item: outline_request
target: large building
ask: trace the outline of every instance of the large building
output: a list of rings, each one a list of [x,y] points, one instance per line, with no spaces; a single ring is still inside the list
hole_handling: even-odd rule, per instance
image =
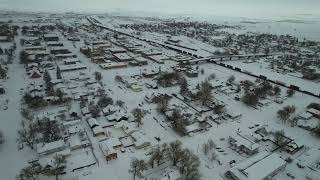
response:
[[[264,151],[256,155],[236,165],[227,171],[225,174],[228,177],[235,180],[268,180],[270,179],[284,169],[286,165],[286,161],[281,158],[280,159],[280,155],[274,153],[270,154],[270,152]]]

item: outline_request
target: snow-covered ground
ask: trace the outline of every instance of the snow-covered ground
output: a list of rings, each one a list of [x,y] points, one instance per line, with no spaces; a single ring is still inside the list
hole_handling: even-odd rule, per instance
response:
[[[188,148],[200,158],[201,163],[199,169],[203,179],[225,179],[224,174],[230,167],[229,161],[235,160],[238,164],[249,157],[237,153],[229,147],[228,136],[236,132],[253,133],[249,127],[257,124],[261,127],[269,127],[275,129],[284,129],[286,135],[298,142],[302,142],[305,147],[299,152],[299,156],[292,156],[294,162],[307,161],[312,163],[309,157],[320,158],[315,154],[320,147],[319,139],[306,130],[283,123],[277,117],[277,111],[287,105],[295,105],[296,109],[295,115],[306,111],[306,106],[313,102],[319,103],[319,98],[297,92],[291,99],[286,97],[286,88],[281,88],[280,97],[284,98],[283,104],[273,103],[274,97],[269,98],[270,103],[257,109],[245,105],[241,102],[234,99],[237,93],[226,94],[217,90],[213,91],[214,98],[226,105],[228,112],[238,112],[243,115],[235,120],[227,119],[219,125],[212,121],[208,122],[212,127],[205,131],[182,137],[173,131],[165,117],[156,111],[156,105],[147,103],[144,98],[147,94],[156,93],[179,94],[179,86],[167,88],[152,89],[142,86],[142,91],[135,92],[115,80],[116,75],[127,77],[138,75],[145,69],[166,70],[178,65],[175,61],[168,60],[163,64],[158,64],[148,59],[148,65],[135,67],[129,66],[125,68],[105,70],[101,68],[80,52],[80,47],[84,46],[83,38],[78,42],[73,43],[69,41],[58,32],[61,43],[73,53],[77,55],[77,59],[88,68],[80,71],[92,77],[94,72],[101,72],[103,88],[107,91],[107,95],[112,97],[114,101],[120,100],[125,102],[125,111],[129,114],[134,108],[139,107],[148,111],[139,130],[143,132],[143,136],[151,142],[151,147],[163,143],[168,143],[178,139],[183,143],[183,147]],[[21,34],[19,34],[15,40],[17,47],[13,64],[9,65],[9,79],[0,81],[6,89],[6,94],[0,96],[1,103],[8,100],[8,110],[0,110],[0,130],[4,133],[5,143],[0,146],[0,179],[9,180],[14,179],[20,169],[26,166],[28,160],[37,155],[35,151],[28,148],[19,151],[16,143],[17,131],[21,126],[22,117],[20,113],[22,95],[30,80],[23,65],[19,64],[19,54],[22,49],[20,44]],[[81,124],[85,129],[92,144],[92,148],[85,148],[79,151],[70,152],[72,157],[82,153],[92,152],[97,159],[97,164],[83,169],[72,172],[68,171],[65,175],[60,176],[61,179],[74,180],[102,179],[106,178],[117,180],[131,180],[133,175],[129,172],[131,159],[136,157],[140,159],[148,159],[148,153],[152,148],[135,149],[134,147],[126,148],[124,153],[117,149],[118,158],[108,162],[99,148],[99,140],[93,136],[92,131],[83,116]],[[230,76],[235,76],[236,82],[247,80],[256,81],[253,77],[210,63],[195,65],[204,72],[193,78],[187,78],[191,90],[214,73],[216,78],[209,82],[213,84],[222,84],[226,89],[225,83]],[[240,61],[231,62],[229,64],[257,74],[262,74],[275,80],[281,80],[285,79],[286,83],[298,85],[304,90],[320,93],[320,83],[314,83],[288,75],[278,74],[266,68],[266,65],[257,63],[245,64]],[[210,163],[201,150],[202,144],[212,139],[220,149],[217,153],[221,165],[216,161]],[[308,172],[304,170],[298,170],[295,163],[287,164],[286,169],[278,174],[275,178],[282,179],[292,179],[286,174],[289,172],[298,179],[303,179]],[[204,50],[213,50],[208,45],[186,37],[180,37],[187,45],[199,48],[203,50],[202,55],[212,55]],[[112,17],[112,20],[106,20],[105,23],[112,23],[116,27],[120,24],[143,22],[147,20],[133,20],[129,18],[121,18],[118,23],[116,17]],[[130,41],[140,43],[147,48],[160,49],[163,53],[168,55],[177,53],[164,48],[154,47],[148,43],[127,37]],[[109,132],[111,137],[117,138],[125,134],[120,128],[108,127],[103,130]],[[74,20],[79,24],[88,24],[85,17],[73,19],[65,17],[61,22],[72,25]],[[91,37],[101,37],[110,31],[104,30],[96,34],[87,32],[80,29],[80,35]],[[146,33],[145,37],[155,40],[159,39],[163,42],[167,37],[158,34]],[[152,178],[152,174],[158,175],[162,171],[157,168],[146,171]],[[68,79],[72,75],[79,75],[78,71],[69,73],[62,73],[64,78]],[[47,108],[33,113],[40,113],[45,111],[54,110],[57,106],[50,106]],[[143,84],[152,80],[143,77],[139,79],[139,83]],[[179,99],[173,98],[170,103],[182,103]],[[73,106],[78,107],[79,101],[72,101]],[[23,21],[29,21],[30,17],[20,17]],[[18,25],[33,24],[29,22],[24,23],[20,21]],[[269,148],[261,144],[261,151]],[[288,154],[276,152],[287,158]],[[105,117],[100,117],[96,120],[105,120]],[[156,141],[156,137],[161,138],[160,142]],[[306,152],[311,149],[311,156]],[[210,110],[209,115],[215,114]],[[295,30],[304,34],[304,31]],[[41,177],[42,180],[48,177]]]

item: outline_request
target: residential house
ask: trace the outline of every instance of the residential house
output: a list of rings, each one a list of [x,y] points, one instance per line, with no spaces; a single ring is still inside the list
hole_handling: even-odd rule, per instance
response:
[[[108,143],[105,141],[101,141],[103,142],[99,142],[99,147],[100,149],[103,153],[105,157],[106,161],[110,161],[116,159],[117,159],[117,153],[113,148],[108,146]]]
[[[225,173],[226,176],[234,180],[264,180],[271,179],[280,172],[286,167],[286,161],[281,158],[278,154],[274,153],[270,153],[266,151],[263,151],[254,156],[251,157],[246,160],[243,161],[231,168]]]
[[[67,147],[64,141],[63,140],[60,140],[56,141],[48,143],[40,143],[36,145],[37,153],[40,155],[45,155],[53,153],[60,151],[61,151]]]
[[[246,136],[239,133],[235,133],[237,134],[230,135],[229,138],[229,142],[231,146],[231,150],[232,149],[240,153],[243,152],[249,155],[252,155],[258,153],[259,149],[260,146],[252,140],[247,137]]]

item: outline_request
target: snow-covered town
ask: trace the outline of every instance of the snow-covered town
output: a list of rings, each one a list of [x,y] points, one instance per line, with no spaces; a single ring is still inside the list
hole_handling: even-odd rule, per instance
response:
[[[0,180],[100,180],[104,179],[117,180],[267,180],[275,179],[286,180],[297,179],[320,180],[320,31],[316,34],[300,33],[299,25],[292,31],[294,22],[320,28],[320,23],[313,26],[305,22],[284,20],[262,22],[236,19],[230,22],[179,16],[147,16],[126,14],[54,13],[30,13],[2,11],[0,18]]]

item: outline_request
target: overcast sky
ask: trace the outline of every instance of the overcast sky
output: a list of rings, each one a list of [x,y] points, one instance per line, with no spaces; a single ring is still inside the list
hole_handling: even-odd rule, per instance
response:
[[[155,12],[185,14],[185,13],[192,14],[206,14],[219,15],[261,17],[271,15],[309,14],[319,14],[320,0],[0,0],[0,9],[4,9],[30,11],[56,11],[54,12],[68,11],[104,12],[110,10],[138,11]]]

